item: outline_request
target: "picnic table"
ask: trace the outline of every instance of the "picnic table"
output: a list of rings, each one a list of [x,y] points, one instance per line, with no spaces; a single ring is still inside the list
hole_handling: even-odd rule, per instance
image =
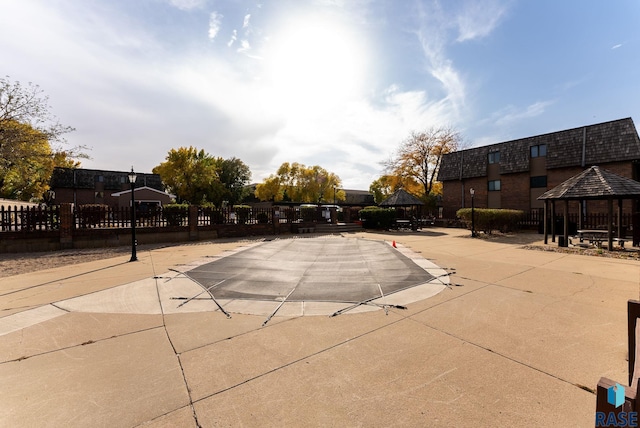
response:
[[[608,230],[598,229],[582,229],[576,231],[578,235],[579,241],[582,243],[586,238],[589,242],[589,244],[597,246],[598,248],[602,248],[602,243],[608,239]],[[612,240],[618,242],[621,247],[624,247],[625,239],[612,238],[614,239]]]
[[[393,229],[398,230],[409,230],[416,231],[419,229],[419,225],[418,220],[414,218],[415,219],[396,219],[393,225],[392,226]]]
[[[398,219],[395,221],[395,225],[396,229],[400,230],[407,229],[405,230],[411,229],[411,221],[409,220],[402,219]]]

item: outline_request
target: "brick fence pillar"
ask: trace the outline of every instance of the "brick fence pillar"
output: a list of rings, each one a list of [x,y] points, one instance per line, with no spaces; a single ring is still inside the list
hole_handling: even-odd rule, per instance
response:
[[[337,208],[335,207],[331,207],[330,210],[330,220],[331,224],[336,224],[338,223],[337,212]]]
[[[271,217],[272,221],[273,229],[273,234],[276,235],[280,234],[280,213],[279,209],[273,208],[272,209]]]
[[[349,223],[352,222],[352,208],[348,207],[344,208],[343,209],[343,220],[345,223]]]
[[[189,205],[188,217],[189,233],[189,240],[198,240],[198,206],[193,205]]]
[[[68,203],[64,203],[59,206],[60,238],[60,245],[61,249],[68,249],[73,248],[73,244],[74,218],[73,213],[72,204]]]

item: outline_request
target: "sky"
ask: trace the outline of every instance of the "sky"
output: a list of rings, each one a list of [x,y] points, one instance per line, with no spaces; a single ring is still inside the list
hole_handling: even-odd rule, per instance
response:
[[[76,128],[66,138],[69,146],[87,145],[90,159],[81,161],[84,168],[147,173],[164,161],[170,149],[193,146],[219,158],[239,158],[252,169],[252,182],[261,182],[285,162],[318,165],[340,176],[344,189],[365,189],[384,172],[381,163],[390,158],[412,132],[445,126],[461,133],[465,147],[475,147],[628,117],[636,120],[640,111],[640,3],[636,0],[209,0],[0,0],[0,74],[16,82],[37,84],[48,97],[51,110],[62,124]]]

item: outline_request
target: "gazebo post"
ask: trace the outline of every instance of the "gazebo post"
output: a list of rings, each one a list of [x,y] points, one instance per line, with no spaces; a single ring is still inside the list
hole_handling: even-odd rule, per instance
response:
[[[583,200],[579,200],[578,213],[578,224],[577,228],[580,230],[580,229],[584,229],[584,215],[583,217],[585,201]]]
[[[551,200],[551,226],[552,242],[556,242],[555,217],[555,200]]]
[[[623,239],[624,237],[622,233],[622,203],[622,199],[618,199],[618,207],[617,220],[618,228],[617,233],[617,237],[619,241]]]
[[[544,201],[544,209],[543,222],[544,240],[544,244],[547,245],[548,243],[548,218],[547,220],[548,214],[548,201],[546,198]]]
[[[569,232],[568,234],[569,214],[569,199],[565,200],[564,209],[563,237],[564,236],[563,242],[563,246],[567,247],[568,245],[568,238]]]
[[[613,199],[608,199],[608,250],[610,251],[612,250],[613,240],[612,226],[613,218]]]

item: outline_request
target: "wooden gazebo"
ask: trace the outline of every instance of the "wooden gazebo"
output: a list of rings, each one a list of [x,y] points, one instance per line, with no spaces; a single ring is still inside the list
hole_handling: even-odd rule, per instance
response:
[[[391,195],[379,204],[379,206],[394,207],[403,207],[420,206],[425,205],[423,201],[403,189],[398,189]]]
[[[608,249],[612,249],[613,241],[613,201],[618,200],[617,233],[617,239],[623,239],[622,232],[622,200],[627,199],[640,199],[640,182],[612,173],[597,166],[593,166],[542,194],[538,199],[544,201],[544,243],[548,244],[548,231],[547,222],[549,203],[551,201],[551,218],[555,218],[555,201],[564,201],[563,215],[564,219],[564,226],[563,230],[564,242],[568,244],[568,211],[569,201],[604,200],[608,202],[607,230]],[[580,214],[580,222],[583,216]],[[555,236],[555,229],[552,234]]]
[[[395,208],[397,213],[398,209],[402,209],[402,216],[397,219],[395,223],[405,223],[410,224],[412,229],[415,230],[419,227],[419,220],[422,215],[422,207],[424,203],[410,193],[403,189],[398,189],[386,199],[378,204],[379,206],[389,208]]]

